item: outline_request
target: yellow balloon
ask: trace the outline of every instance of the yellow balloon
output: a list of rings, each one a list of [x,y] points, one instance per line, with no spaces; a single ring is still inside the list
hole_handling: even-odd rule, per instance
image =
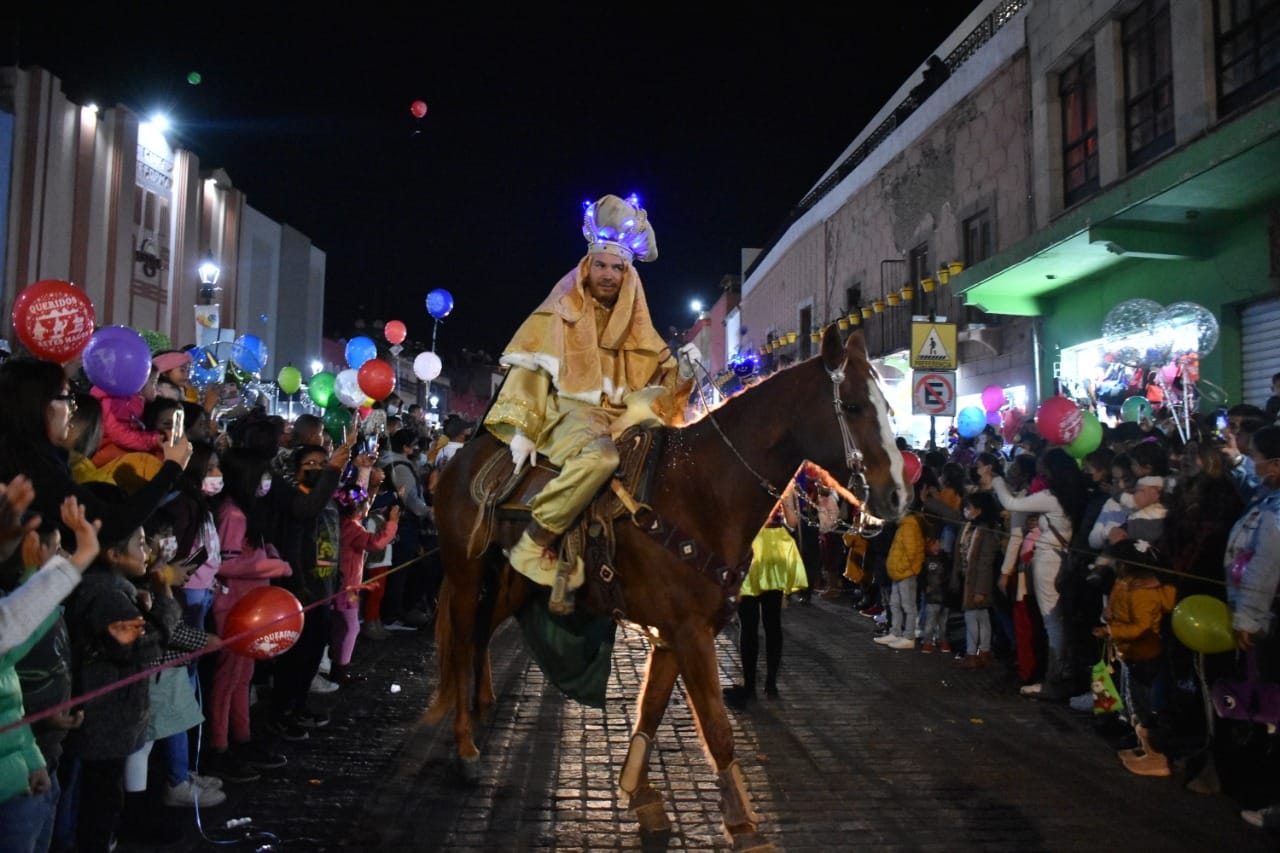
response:
[[[1223,600],[1207,595],[1191,595],[1178,602],[1172,614],[1172,624],[1175,635],[1184,645],[1193,650],[1208,654],[1228,652],[1235,649],[1235,637],[1232,628],[1232,616],[1227,604]]]

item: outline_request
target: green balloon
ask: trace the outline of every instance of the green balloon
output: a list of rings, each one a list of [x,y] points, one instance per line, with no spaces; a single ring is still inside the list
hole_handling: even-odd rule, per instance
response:
[[[1076,439],[1066,446],[1066,450],[1073,458],[1082,459],[1100,446],[1103,433],[1101,424],[1096,416],[1090,412],[1084,410],[1081,414],[1082,424],[1081,430]]]
[[[1150,403],[1144,396],[1134,395],[1124,400],[1121,407],[1121,419],[1126,422],[1138,422],[1145,418],[1150,420],[1153,416],[1153,411]]]
[[[301,386],[302,377],[300,372],[296,367],[290,366],[284,366],[279,372],[277,379],[280,390],[287,394],[292,394],[298,391]]]
[[[334,395],[334,386],[336,378],[331,372],[320,372],[313,376],[308,386],[308,391],[311,398],[319,407],[326,408]]]
[[[1232,616],[1227,604],[1221,599],[1203,594],[1188,596],[1179,601],[1172,613],[1172,625],[1176,638],[1190,649],[1207,654],[1228,652],[1236,648],[1235,638],[1232,626]]]
[[[353,415],[351,411],[343,407],[327,408],[323,416],[324,428],[335,443],[342,443],[346,438],[346,434],[351,428],[353,421]]]

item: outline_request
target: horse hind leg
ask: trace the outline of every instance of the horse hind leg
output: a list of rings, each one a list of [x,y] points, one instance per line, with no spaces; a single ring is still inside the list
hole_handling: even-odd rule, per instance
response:
[[[734,757],[733,736],[720,688],[713,637],[707,632],[691,642],[683,643],[678,650],[680,669],[699,729],[716,771],[723,825],[734,851],[763,853],[776,850],[758,831],[759,817],[755,812],[739,766]]]
[[[477,719],[484,720],[496,702],[496,696],[493,686],[490,646],[494,634],[501,625],[518,611],[524,602],[528,589],[521,576],[509,568],[504,559],[500,558],[490,564],[490,569],[494,570],[498,592],[491,606],[485,606],[477,625],[486,627],[477,637],[475,710]]]
[[[642,837],[670,834],[671,823],[664,809],[662,795],[651,785],[648,774],[649,760],[657,730],[670,699],[678,672],[678,664],[673,654],[668,650],[654,646],[650,652],[646,675],[639,702],[637,722],[619,780],[619,787],[622,793],[628,796],[628,810],[636,815]]]

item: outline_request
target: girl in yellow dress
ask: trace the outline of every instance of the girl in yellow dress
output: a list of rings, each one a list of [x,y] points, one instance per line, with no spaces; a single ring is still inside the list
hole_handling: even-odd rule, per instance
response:
[[[738,614],[740,632],[739,647],[743,672],[743,683],[725,688],[723,692],[726,705],[741,710],[754,700],[759,643],[758,630],[763,616],[766,653],[765,696],[771,698],[778,697],[777,677],[782,651],[781,612],[785,596],[808,587],[803,560],[792,533],[800,521],[794,478],[752,543],[752,563],[741,590]]]

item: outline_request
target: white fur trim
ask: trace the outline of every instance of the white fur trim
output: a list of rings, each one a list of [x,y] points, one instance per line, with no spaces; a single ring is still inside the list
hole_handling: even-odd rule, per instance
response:
[[[599,389],[575,393],[567,393],[557,389],[557,393],[562,397],[580,402],[586,403],[594,406],[598,406],[603,392]]]
[[[517,352],[504,354],[499,360],[500,365],[519,367],[531,370],[543,369],[554,379],[559,375],[559,360],[551,356],[538,353]]]

